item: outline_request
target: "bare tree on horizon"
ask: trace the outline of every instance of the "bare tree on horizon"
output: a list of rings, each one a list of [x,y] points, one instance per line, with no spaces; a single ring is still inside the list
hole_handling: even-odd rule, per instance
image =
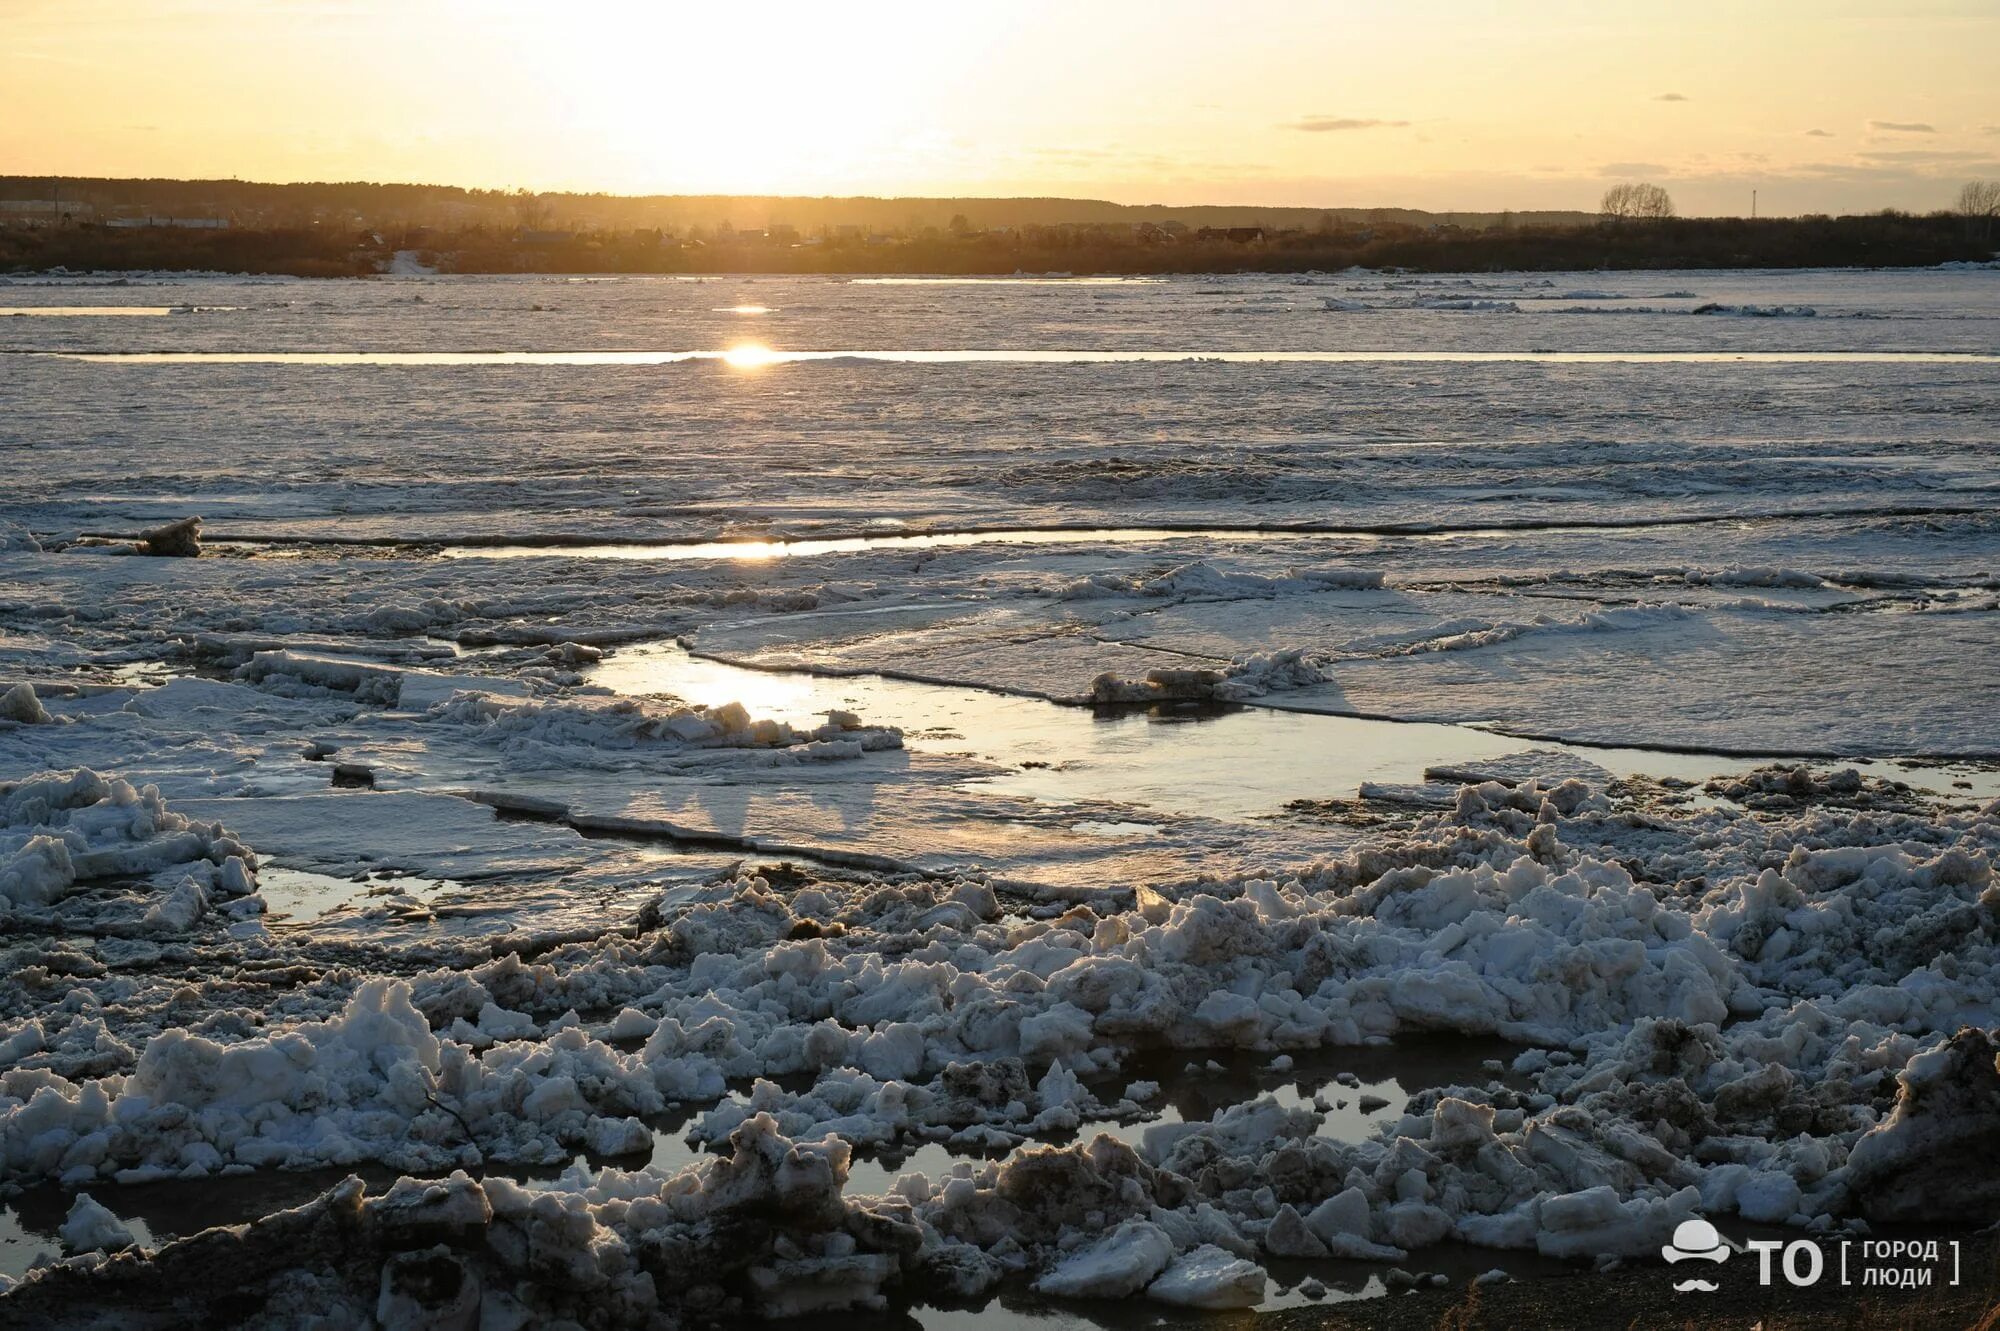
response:
[[[1971,180],[1963,184],[1957,199],[1956,210],[1965,220],[1968,234],[1991,240],[1995,219],[2000,217],[2000,180]]]
[[[1641,182],[1627,182],[1615,186],[1605,192],[1600,203],[1600,215],[1605,220],[1615,222],[1630,220],[1658,220],[1674,217],[1674,206],[1668,191],[1654,184]]]

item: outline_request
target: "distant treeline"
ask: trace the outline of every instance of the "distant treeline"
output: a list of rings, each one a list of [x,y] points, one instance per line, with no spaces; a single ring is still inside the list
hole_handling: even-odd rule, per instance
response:
[[[1327,271],[1353,266],[1424,271],[1562,270],[1852,266],[1919,266],[1992,257],[1992,242],[1956,217],[1891,214],[1774,220],[1694,219],[1475,229],[1390,225],[1273,231],[1204,229],[1176,235],[1128,227],[1024,227],[1005,232],[953,230],[890,238],[829,236],[799,242],[749,233],[684,243],[653,231],[574,233],[479,227],[387,240],[375,233],[335,233],[326,228],[194,230],[160,227],[0,228],[0,270],[206,270],[311,276],[363,275],[385,271],[398,248],[427,266],[454,273],[590,273],[1005,274],[1017,271],[1140,274]]]
[[[0,228],[0,272],[62,268],[79,271],[110,270],[214,271],[311,277],[346,277],[377,273],[383,256],[356,247],[354,236],[313,230],[263,230],[191,231],[166,228],[118,229],[77,227],[61,229]]]
[[[313,226],[367,227],[390,234],[414,227],[461,229],[477,226],[588,231],[660,229],[673,233],[782,229],[805,235],[834,230],[910,234],[960,225],[973,231],[1036,226],[1175,224],[1196,227],[1314,228],[1335,222],[1483,227],[1509,220],[1528,225],[1584,222],[1590,215],[1577,212],[1432,212],[1402,208],[1123,205],[1103,200],[1050,197],[993,198],[661,195],[485,190],[438,185],[353,182],[268,183],[236,180],[139,179],[0,175],[0,214],[9,200],[52,202],[77,222],[121,216],[222,219],[242,228],[291,229]]]

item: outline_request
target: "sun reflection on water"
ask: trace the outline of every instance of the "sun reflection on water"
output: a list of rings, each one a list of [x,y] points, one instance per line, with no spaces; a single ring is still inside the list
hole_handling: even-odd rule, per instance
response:
[[[742,343],[731,347],[722,353],[721,360],[732,369],[749,370],[764,368],[780,360],[779,355],[770,348],[756,343]]]
[[[668,681],[657,678],[659,670],[649,653],[635,650],[613,655],[600,667],[592,680],[620,692],[647,693],[664,686],[684,701],[695,706],[716,706],[739,701],[753,717],[778,719],[795,724],[815,724],[829,705],[827,681],[813,676],[748,670],[673,653],[676,668]]]

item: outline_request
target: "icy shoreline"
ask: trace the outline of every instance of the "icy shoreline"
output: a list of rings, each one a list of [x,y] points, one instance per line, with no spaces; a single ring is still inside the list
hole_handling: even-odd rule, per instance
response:
[[[784,1221],[745,1269],[756,1307],[875,1306],[896,1278],[978,1294],[1012,1270],[1070,1297],[1133,1292],[1212,1305],[1262,1300],[1261,1259],[1334,1255],[1398,1261],[1445,1238],[1557,1257],[1643,1255],[1695,1211],[1808,1227],[1981,1216],[1995,1203],[1982,1176],[1954,1175],[1934,1152],[1988,1123],[1992,1046],[1942,1038],[1964,1021],[1993,1021],[1991,857],[2000,846],[2000,803],[1976,813],[1813,812],[1775,821],[1701,811],[1676,840],[1573,780],[1554,787],[1463,786],[1457,809],[1291,881],[1255,880],[1016,916],[978,883],[821,881],[806,889],[743,876],[664,905],[635,938],[361,985],[328,1021],[232,1042],[156,1035],[128,1073],[72,1081],[77,1036],[101,1025],[32,1021],[7,1038],[17,1069],[0,1076],[0,1133],[7,1179],[142,1179],[262,1166],[309,1168],[367,1160],[425,1169],[650,1149],[640,1115],[720,1098],[730,1078],[818,1072],[809,1096],[765,1084],[695,1127],[725,1153],[689,1174],[574,1174],[551,1186],[457,1183],[426,1195],[477,1280],[518,1280],[507,1299],[603,1298],[606,1310],[731,1296],[669,1285],[632,1245],[662,1224],[707,1226],[715,1209],[776,1203]],[[1139,1150],[1107,1138],[1027,1151],[939,1180],[909,1175],[873,1207],[839,1198],[851,1147],[940,1130],[1032,1138],[1107,1112],[1076,1081],[1148,1042],[1302,1051],[1437,1029],[1495,1033],[1541,1047],[1514,1062],[1532,1090],[1489,1084],[1432,1093],[1358,1145],[1315,1137],[1316,1113],[1259,1101],[1144,1136]],[[508,1254],[539,1197],[569,1216],[565,1276]],[[105,836],[24,786],[15,806],[88,843]],[[1647,879],[1679,890],[1647,886],[1602,852],[1652,843]],[[130,797],[73,780],[71,806],[87,811]],[[1939,1178],[1915,1213],[1905,1180],[1927,1168]],[[669,1210],[635,1226],[626,1209],[651,1197]],[[170,871],[192,850],[173,842],[150,853]],[[1132,1086],[1122,1112],[1144,1116],[1150,1087]],[[602,1042],[645,1039],[631,1055]]]

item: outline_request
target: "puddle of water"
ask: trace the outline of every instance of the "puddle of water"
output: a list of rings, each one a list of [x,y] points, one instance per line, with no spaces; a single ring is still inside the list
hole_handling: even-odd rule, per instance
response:
[[[360,1175],[370,1195],[379,1195],[393,1185],[402,1172],[370,1161],[347,1166],[298,1171],[269,1170],[132,1184],[98,1180],[80,1189],[66,1189],[55,1183],[38,1183],[17,1191],[0,1210],[0,1275],[20,1279],[38,1254],[64,1255],[59,1230],[80,1190],[116,1214],[141,1247],[152,1249],[215,1227],[242,1224],[309,1203],[350,1175]],[[504,1177],[521,1182],[554,1179],[572,1161],[559,1164],[468,1169],[475,1178]],[[589,1168],[592,1163],[579,1156],[574,1162]]]
[[[666,693],[700,706],[739,701],[755,715],[812,725],[829,709],[853,710],[869,723],[900,727],[912,751],[972,755],[1010,769],[976,784],[993,792],[1060,804],[1109,801],[1169,814],[1241,819],[1273,813],[1294,799],[1351,798],[1362,783],[1420,783],[1425,767],[1495,758],[1529,748],[1556,749],[1622,774],[1637,773],[1696,780],[1755,767],[1753,760],[1623,749],[1587,749],[1524,741],[1464,726],[1398,722],[1251,707],[1224,710],[1211,707],[1099,710],[1060,706],[1035,698],[867,675],[837,677],[753,670],[690,655],[678,646],[659,645],[621,649],[592,671],[590,681],[625,694]],[[1156,831],[1151,823],[1079,819],[1080,831],[1136,838]]]
[[[165,683],[181,672],[175,664],[165,661],[144,660],[121,663],[106,672],[108,679],[116,684],[137,687],[149,687]]]
[[[1101,1133],[1137,1146],[1151,1126],[1209,1121],[1216,1112],[1265,1093],[1289,1108],[1321,1102],[1330,1107],[1316,1136],[1353,1144],[1403,1116],[1417,1091],[1452,1085],[1486,1085],[1497,1078],[1519,1088],[1524,1080],[1486,1067],[1489,1062],[1509,1063],[1522,1049],[1498,1039],[1421,1037],[1392,1046],[1318,1050],[1294,1054],[1291,1070],[1273,1071],[1270,1053],[1156,1050],[1131,1058],[1120,1075],[1092,1084],[1100,1098],[1116,1099],[1129,1082],[1152,1079],[1163,1087],[1158,1116],[1142,1122],[1085,1121],[1075,1136],[1086,1141]],[[979,1307],[943,1307],[919,1303],[908,1312],[923,1327],[994,1331],[998,1328],[1114,1328],[1164,1325],[1189,1316],[1135,1299],[1122,1303],[1053,1301],[1011,1284]],[[1340,1260],[1294,1261],[1264,1259],[1273,1284],[1260,1312],[1386,1295],[1382,1264]],[[942,1143],[926,1143],[905,1154],[868,1153],[852,1160],[846,1192],[849,1196],[882,1195],[904,1174],[923,1173],[935,1187],[961,1162],[978,1169],[1008,1153],[986,1155],[955,1152]],[[1455,1285],[1499,1266],[1518,1278],[1573,1272],[1575,1268],[1528,1253],[1506,1253],[1448,1243],[1403,1263],[1412,1271],[1445,1273]],[[671,1170],[684,1168],[704,1154],[677,1135],[658,1131],[650,1164]],[[1327,1287],[1322,1299],[1310,1299],[1299,1288],[1309,1276]],[[1193,1324],[1214,1325],[1214,1319],[1196,1313]]]
[[[1417,1038],[1391,1046],[1315,1050],[1292,1054],[1293,1066],[1285,1072],[1271,1069],[1271,1054],[1240,1051],[1152,1050],[1129,1059],[1119,1075],[1091,1084],[1101,1099],[1117,1100],[1124,1086],[1145,1079],[1163,1087],[1161,1097],[1147,1106],[1161,1111],[1146,1121],[1086,1120],[1076,1134],[1085,1141],[1103,1133],[1138,1147],[1149,1128],[1180,1123],[1207,1123],[1217,1112],[1267,1093],[1287,1108],[1313,1105],[1316,1098],[1329,1106],[1316,1136],[1352,1144],[1369,1138],[1380,1125],[1398,1120],[1417,1091],[1452,1085],[1483,1085],[1504,1075],[1482,1068],[1489,1059],[1509,1064],[1524,1048],[1495,1039]],[[901,1175],[921,1172],[937,1184],[958,1161],[979,1165],[994,1157],[957,1153],[941,1143],[925,1143],[906,1156],[858,1158],[851,1165],[848,1191],[856,1196],[885,1193]],[[1352,1085],[1334,1080],[1342,1074],[1353,1078]]]
[[[1639,351],[1209,350],[975,349],[953,350],[781,350],[741,345],[725,349],[685,350],[394,352],[77,352],[35,351],[16,354],[110,364],[278,364],[335,366],[651,366],[712,361],[743,372],[783,364],[846,361],[922,364],[1004,363],[1009,364],[1294,363],[1305,364],[1380,363],[1713,364],[2000,364],[2000,353],[1881,351]]]
[[[1275,813],[1293,800],[1352,798],[1363,783],[1418,785],[1426,768],[1477,763],[1530,749],[1558,752],[1621,777],[1640,775],[1699,783],[1785,760],[1777,755],[1750,757],[1528,740],[1468,725],[1391,721],[1261,706],[1166,705],[1149,709],[1097,709],[1058,705],[1036,698],[870,675],[836,676],[750,669],[691,655],[675,644],[622,648],[589,672],[590,682],[627,694],[664,693],[704,707],[739,701],[752,713],[806,726],[818,723],[830,709],[852,710],[869,723],[901,728],[910,751],[970,755],[1009,770],[974,782],[983,789],[1055,804],[1110,801],[1168,815],[1242,819]],[[1967,801],[2000,798],[2000,765],[1853,759],[1856,769]],[[1085,835],[1138,839],[1160,833],[1157,824],[1095,816],[1079,819],[1074,829]],[[1845,764],[1832,759],[1798,759],[1819,767]]]
[[[95,1182],[81,1189],[116,1214],[141,1247],[151,1249],[215,1226],[241,1224],[309,1202],[353,1172],[363,1176],[371,1193],[384,1190],[395,1180],[396,1173],[378,1166],[361,1166],[293,1173],[271,1171],[140,1184]],[[0,1274],[18,1279],[40,1253],[61,1257],[65,1251],[58,1232],[77,1193],[46,1182],[23,1189],[0,1209]]]
[[[360,908],[377,899],[397,895],[407,896],[427,906],[435,895],[460,886],[448,880],[392,875],[360,879],[342,878],[312,871],[267,866],[258,872],[258,889],[267,904],[267,922],[304,922],[347,907]]]

